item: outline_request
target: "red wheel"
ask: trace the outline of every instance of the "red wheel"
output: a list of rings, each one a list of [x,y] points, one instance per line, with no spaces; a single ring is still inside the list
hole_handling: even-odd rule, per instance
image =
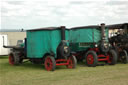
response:
[[[13,52],[9,54],[9,64],[14,65],[19,65],[22,61],[23,59],[20,57],[18,52]]]
[[[94,59],[92,54],[89,54],[87,57],[87,63],[89,64],[93,64],[94,63]]]
[[[14,58],[13,54],[10,54],[9,57],[9,63],[10,65],[14,65]]]
[[[68,65],[66,65],[68,69],[69,67],[71,69],[76,67],[77,61],[75,57],[76,56],[70,56],[68,59]]]
[[[55,60],[54,57],[50,56],[47,56],[45,59],[45,64],[44,62],[46,70],[49,71],[54,71],[56,66]]]
[[[85,58],[86,56],[86,64],[91,67],[95,67],[98,63],[98,59],[97,55],[95,51],[89,51],[87,52]]]

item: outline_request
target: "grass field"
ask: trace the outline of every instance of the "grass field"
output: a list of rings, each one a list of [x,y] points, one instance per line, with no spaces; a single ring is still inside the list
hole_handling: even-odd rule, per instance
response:
[[[8,57],[2,56],[4,57],[0,57],[0,85],[128,85],[128,64],[118,64],[114,66],[109,66],[109,65],[93,67],[87,67],[86,65],[82,64],[78,64],[76,69],[68,69],[64,66],[58,66],[54,72],[49,72],[45,70],[43,65],[36,65],[29,62],[23,64],[19,66],[13,66],[9,65],[8,61]]]

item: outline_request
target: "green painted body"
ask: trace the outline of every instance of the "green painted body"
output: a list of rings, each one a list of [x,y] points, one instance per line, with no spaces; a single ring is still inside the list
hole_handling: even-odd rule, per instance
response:
[[[45,30],[31,31],[27,31],[27,57],[30,58],[41,58],[47,53],[54,53],[55,55],[54,57],[56,58],[57,57],[56,54],[57,48],[61,41],[61,30],[57,29],[53,30]],[[68,40],[68,30],[66,30],[65,33],[65,39]]]
[[[70,36],[69,37],[70,41],[69,39],[70,45],[70,47],[72,51],[80,51],[87,50],[89,48],[93,48],[94,47],[94,43],[95,44],[99,45],[99,43],[101,39],[101,29],[99,28],[84,28],[86,29],[82,28],[83,29],[76,28],[78,29],[71,29],[70,31],[70,35],[69,33]],[[106,37],[107,42],[108,40],[108,30],[106,27],[105,31]]]

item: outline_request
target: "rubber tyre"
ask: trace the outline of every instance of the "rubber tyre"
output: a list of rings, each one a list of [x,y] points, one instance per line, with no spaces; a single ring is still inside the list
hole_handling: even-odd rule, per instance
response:
[[[119,51],[118,51],[118,47],[117,46],[114,47],[114,49],[117,55],[117,58],[119,58]],[[118,60],[118,59],[117,59]]]
[[[69,61],[69,65],[66,65],[67,68],[72,69],[76,68],[77,62],[77,61],[76,57],[72,55],[72,57],[71,55],[68,59]]]
[[[54,71],[56,67],[56,65],[55,58],[52,56],[47,56],[45,59],[44,66],[45,64],[45,69],[48,71]]]
[[[108,53],[110,61],[109,65],[115,65],[117,62],[117,55],[116,51],[111,49]]]
[[[14,65],[18,65],[22,63],[22,61],[20,57],[18,52],[13,52],[9,54],[9,64]],[[10,59],[10,57],[13,58],[13,63]],[[11,62],[12,62],[12,63],[11,64]]]
[[[121,57],[120,58],[121,62],[125,64],[128,63],[128,54],[126,50],[123,50],[122,54],[121,52]]]
[[[96,67],[98,63],[98,59],[97,55],[95,51],[88,51],[85,56],[87,66],[92,67]]]
[[[20,55],[19,57],[18,53],[14,53],[15,65],[19,65],[20,63]]]

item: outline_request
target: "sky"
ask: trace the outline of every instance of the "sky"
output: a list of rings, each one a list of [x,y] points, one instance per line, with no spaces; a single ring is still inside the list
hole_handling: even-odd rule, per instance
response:
[[[128,23],[128,0],[1,0],[0,3],[0,12],[1,10],[0,16],[1,14],[0,21],[0,29],[29,29],[45,27],[58,26],[65,26],[69,28],[71,27],[80,26],[94,25],[98,25],[101,23],[109,24]]]

